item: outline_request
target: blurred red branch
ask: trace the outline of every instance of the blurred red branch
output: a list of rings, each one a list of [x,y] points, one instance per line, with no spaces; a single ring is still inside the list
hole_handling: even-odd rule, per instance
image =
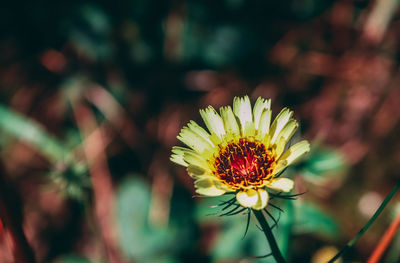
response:
[[[129,117],[126,111],[112,95],[106,89],[99,85],[92,85],[90,89],[85,93],[85,98],[91,103],[97,107],[112,125],[116,131],[120,133],[121,136],[130,147],[134,148],[138,141],[133,138],[138,138],[139,132]]]
[[[112,263],[124,262],[119,252],[116,234],[114,227],[115,223],[113,210],[114,206],[114,193],[110,174],[107,163],[107,157],[105,151],[106,145],[103,133],[96,122],[96,120],[90,109],[82,104],[75,104],[73,102],[74,115],[83,140],[83,148],[89,167],[93,189],[94,197],[94,207],[97,220],[99,225],[106,250],[107,251],[108,261]],[[87,140],[90,136],[90,141]]]
[[[13,252],[15,263],[35,263],[34,253],[29,245],[22,228],[22,220],[21,216],[18,216],[17,210],[19,207],[15,204],[15,200],[11,197],[10,190],[7,180],[5,170],[1,162],[0,165],[0,219],[4,224],[5,230],[9,235]]]
[[[400,211],[397,216],[387,230],[379,242],[377,246],[371,255],[367,262],[369,263],[373,263],[380,262],[380,260],[382,256],[393,239],[398,230],[400,226]]]

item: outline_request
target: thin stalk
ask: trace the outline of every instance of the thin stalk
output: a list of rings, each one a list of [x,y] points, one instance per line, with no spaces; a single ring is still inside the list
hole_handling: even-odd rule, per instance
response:
[[[268,224],[262,211],[256,210],[252,210],[260,225],[267,239],[271,249],[272,255],[278,263],[285,263],[286,261],[282,255],[274,237],[271,229]]]
[[[400,182],[399,180],[392,190],[386,197],[377,210],[371,218],[367,223],[354,238],[347,243],[345,247],[334,256],[328,263],[332,263],[336,260],[342,255],[358,241],[358,240],[368,229],[381,213],[388,203],[389,202],[400,187]]]

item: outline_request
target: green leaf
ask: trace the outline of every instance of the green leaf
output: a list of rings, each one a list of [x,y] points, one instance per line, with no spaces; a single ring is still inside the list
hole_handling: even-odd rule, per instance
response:
[[[0,104],[0,129],[29,145],[53,162],[55,169],[49,172],[49,177],[52,183],[57,185],[62,194],[64,194],[70,198],[82,201],[87,199],[87,190],[91,187],[90,180],[87,174],[88,168],[86,163],[78,162],[74,160],[70,150],[54,137],[46,132],[45,128],[38,123]],[[7,143],[7,139],[5,141],[1,143]]]
[[[223,218],[232,218],[232,220],[226,221],[219,234],[215,244],[212,250],[212,254],[214,259],[237,259],[244,255],[245,249],[245,245],[246,241],[242,240],[245,228],[246,218],[247,216],[237,215]]]
[[[0,129],[2,129],[9,133],[15,137],[25,142],[35,148],[51,160],[55,162],[58,161],[66,160],[70,154],[68,149],[61,144],[58,140],[46,132],[44,128],[36,122],[26,117],[25,117],[1,104],[0,107]]]
[[[169,224],[165,226],[157,226],[149,224],[149,215],[151,200],[151,190],[148,184],[138,176],[126,179],[122,182],[117,192],[117,208],[116,210],[122,250],[130,259],[140,262],[174,262],[172,260],[176,254],[188,245],[191,235],[190,231],[193,227],[189,226],[190,220],[176,218],[176,214],[170,216]],[[171,211],[176,210],[173,206],[178,203],[179,206],[179,201],[171,201]],[[186,213],[181,214],[188,217]]]
[[[297,234],[314,234],[319,235],[330,238],[336,238],[339,232],[337,224],[335,220],[329,215],[316,205],[310,202],[300,201],[302,200],[298,200],[294,202],[295,214],[295,221],[293,227],[293,232]]]
[[[326,176],[332,174],[336,174],[345,172],[347,167],[345,160],[337,150],[325,147],[319,146],[315,146],[310,154],[309,158],[305,160],[301,166],[302,168],[301,173],[304,174],[306,180],[311,181],[317,179],[322,179]]]

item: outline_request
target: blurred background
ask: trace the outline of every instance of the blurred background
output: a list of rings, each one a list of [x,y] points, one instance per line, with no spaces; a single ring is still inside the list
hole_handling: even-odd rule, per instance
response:
[[[246,215],[218,216],[220,209],[211,207],[225,198],[194,198],[193,182],[184,169],[168,161],[172,146],[180,144],[175,137],[190,119],[202,124],[198,110],[209,105],[216,107],[231,105],[234,96],[250,95],[253,103],[258,96],[272,99],[273,116],[284,106],[290,107],[302,125],[293,142],[305,137],[313,144],[311,153],[286,173],[296,181],[295,193],[305,193],[295,201],[275,202],[285,211],[269,210],[280,223],[274,230],[282,251],[291,262],[324,262],[344,246],[365,224],[399,179],[400,157],[399,125],[400,107],[400,21],[398,0],[286,0],[282,1],[230,0],[212,1],[208,0],[170,1],[139,0],[105,1],[17,1],[4,2],[0,11],[0,156],[1,160],[0,197],[0,262],[59,262],[66,263],[101,262],[155,262],[168,263],[191,262],[274,262],[273,258],[253,259],[269,252],[268,243],[253,218],[245,238]],[[383,213],[356,245],[344,255],[343,262],[365,262],[400,209],[399,198],[395,197]],[[400,234],[396,235],[381,262],[398,262],[400,258]]]

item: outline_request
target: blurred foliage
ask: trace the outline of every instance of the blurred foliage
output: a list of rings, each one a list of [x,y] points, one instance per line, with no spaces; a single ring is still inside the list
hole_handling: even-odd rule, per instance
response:
[[[307,159],[304,164],[304,167],[301,173],[305,176],[311,181],[318,180],[318,177],[323,177],[327,175],[332,173],[336,174],[342,172],[346,169],[346,163],[343,157],[339,153],[339,152],[334,149],[328,148],[326,147],[321,149],[321,145],[315,143],[312,151],[309,155]]]
[[[153,224],[149,224],[149,212],[151,197],[150,187],[142,180],[138,178],[131,178],[123,182],[117,194],[117,216],[119,224],[121,242],[122,248],[126,255],[135,260],[142,262],[170,262],[178,253],[187,248],[190,244],[184,241],[189,240],[193,237],[193,230],[192,223],[189,218],[182,218],[182,216],[188,216],[183,213],[170,215],[170,223],[166,226],[158,226]],[[183,208],[181,204],[177,203],[172,203]]]
[[[298,201],[300,202],[295,202],[295,220],[293,224],[294,228],[293,231],[297,234],[311,234],[322,235],[326,237],[334,238],[338,238],[338,226],[334,219],[325,212],[310,202]]]
[[[197,109],[211,105],[218,107],[231,103],[234,96],[249,94],[253,101],[259,96],[272,98],[274,115],[284,106],[290,107],[301,122],[301,130],[294,140],[304,137],[313,142],[311,153],[286,173],[296,181],[295,193],[304,193],[294,202],[271,200],[285,212],[269,207],[269,212],[280,222],[274,231],[281,249],[291,262],[310,262],[314,254],[326,246],[339,248],[355,235],[374,210],[399,178],[400,156],[399,126],[400,112],[399,74],[398,1],[348,1],[304,0],[264,1],[235,0],[213,1],[208,0],[166,1],[124,0],[117,3],[108,1],[42,1],[38,3],[21,0],[6,2],[0,10],[0,117],[0,154],[13,194],[23,201],[14,208],[23,213],[25,233],[35,252],[38,262],[106,262],[114,256],[129,262],[238,262],[245,259],[249,262],[270,262],[271,258],[257,260],[250,257],[268,254],[268,244],[252,218],[247,235],[243,239],[247,215],[218,217],[219,208],[213,207],[226,198],[191,198],[194,193],[192,181],[183,169],[169,163],[170,148],[178,143],[176,136],[183,125],[192,119],[201,123]],[[393,218],[388,211],[350,253],[343,260],[364,262]],[[5,263],[12,262],[12,255],[0,234],[0,251]],[[399,259],[396,247],[400,240],[397,236],[385,259],[389,263]],[[368,209],[362,207],[362,199],[372,192],[375,199],[368,199]]]
[[[90,263],[91,261],[86,258],[78,256],[73,255],[69,255],[67,256],[63,256],[59,261],[63,263]]]
[[[68,158],[69,152],[61,143],[51,136],[44,131],[43,128],[29,119],[22,116],[10,110],[2,105],[0,105],[0,125],[3,131],[6,131],[15,137],[22,140],[36,148],[40,151],[50,159],[54,161],[60,161]],[[4,139],[3,143],[7,143],[9,141]]]

